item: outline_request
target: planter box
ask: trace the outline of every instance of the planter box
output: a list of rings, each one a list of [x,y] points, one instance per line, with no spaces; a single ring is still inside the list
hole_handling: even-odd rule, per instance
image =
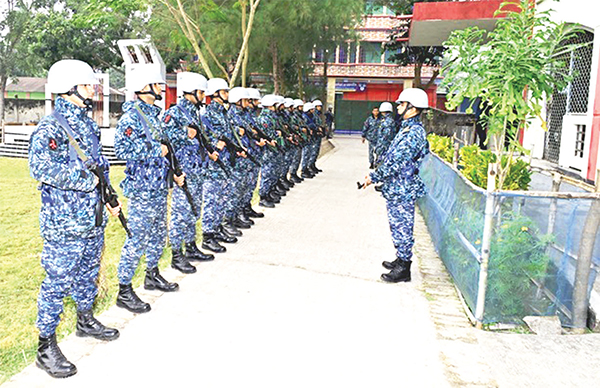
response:
[[[579,244],[587,214],[593,199],[583,197],[580,193],[573,198],[561,198],[550,192],[530,194],[521,192],[500,192],[494,194],[496,201],[485,308],[483,323],[522,323],[522,317],[534,315],[543,316],[558,315],[563,326],[570,326],[572,322],[572,295]],[[425,159],[421,169],[421,175],[428,189],[428,195],[418,201],[418,205],[424,216],[437,251],[457,285],[471,311],[475,311],[477,300],[486,191],[473,185],[449,164],[432,154]],[[588,281],[588,299],[600,264],[600,239],[596,238],[591,275]]]

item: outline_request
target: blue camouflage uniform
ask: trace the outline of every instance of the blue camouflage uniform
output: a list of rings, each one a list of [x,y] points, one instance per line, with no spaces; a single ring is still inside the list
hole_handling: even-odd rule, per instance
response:
[[[252,174],[254,167],[254,163],[247,158],[237,157],[236,164],[233,170],[233,175],[232,192],[230,201],[226,206],[226,217],[231,218],[237,216],[241,211],[245,203],[243,202],[251,182]],[[241,107],[232,103],[229,109],[228,114],[232,127],[232,132],[234,139],[234,143],[248,150],[248,154],[255,156],[256,154],[251,146],[251,140],[247,135],[248,131],[247,112]],[[244,128],[244,135],[240,135],[240,128]]]
[[[317,129],[316,124],[314,120],[314,115],[309,112],[304,112],[303,116],[307,127],[311,134],[307,143],[303,146],[302,153],[302,170],[306,170],[310,165],[311,167],[314,150],[315,139],[318,137],[316,133]]]
[[[206,162],[207,157],[205,150],[201,149],[197,140],[188,138],[187,126],[193,124],[200,127],[200,117],[198,109],[188,99],[182,98],[176,104],[163,113],[163,128],[173,147],[177,158],[186,177],[187,187],[193,199],[197,215],[193,214],[191,206],[188,201],[182,188],[174,184],[171,201],[171,216],[169,224],[169,241],[173,249],[181,249],[183,243],[191,243],[196,241],[196,223],[201,218],[202,200],[203,166]]]
[[[315,110],[313,113],[313,118],[315,122],[315,126],[317,130],[312,148],[311,161],[311,165],[315,164],[319,154],[320,153],[321,143],[324,131],[324,126],[320,111],[315,108]]]
[[[243,199],[243,204],[246,205],[251,204],[252,197],[258,183],[258,180],[262,167],[265,150],[267,146],[259,147],[254,140],[250,140],[250,151],[260,165],[254,165],[248,177],[249,181],[248,187]],[[251,127],[256,128],[259,126],[258,121],[258,117],[259,113],[257,109],[250,108],[246,110],[246,121]]]
[[[296,176],[302,159],[302,151],[305,141],[301,141],[298,147],[294,148],[292,155],[292,158],[289,169],[289,173]],[[302,113],[298,110],[294,110],[291,114],[291,121],[292,125],[297,127],[301,138],[307,139],[308,135],[304,135],[302,131],[303,126],[305,129],[307,126]]]
[[[382,163],[383,158],[391,144],[394,139],[397,132],[397,127],[396,123],[392,114],[386,112],[381,114],[382,115],[379,124],[377,134],[376,147],[375,145],[376,162],[377,164]]]
[[[220,169],[216,163],[212,162],[208,164],[207,172],[204,179],[202,193],[204,201],[204,206],[202,214],[202,227],[204,233],[216,233],[224,219],[226,208],[231,192],[231,183],[224,171]],[[216,151],[219,139],[224,136],[232,141],[232,130],[227,113],[226,108],[222,105],[213,100],[207,107],[202,117],[202,121],[206,129],[206,133],[211,144]],[[230,167],[230,156],[224,147],[223,151],[219,151],[219,157],[228,168]]]
[[[158,107],[139,100],[123,103],[124,113],[117,124],[115,138],[115,152],[117,157],[126,161],[125,178],[121,183],[124,195],[128,198],[128,223],[133,237],[127,238],[121,252],[121,256],[118,268],[118,276],[120,284],[130,284],[141,257],[145,253],[147,269],[156,268],[164,248],[167,230],[166,219],[167,214],[168,176],[169,169],[167,160],[162,155],[160,140],[163,136],[159,115],[162,110]],[[137,105],[151,125],[146,124],[135,108]]]
[[[43,118],[31,136],[29,148],[29,165],[31,177],[40,182],[41,198],[42,202],[39,219],[41,235],[44,241],[41,259],[41,263],[46,272],[46,277],[42,283],[38,299],[38,314],[36,324],[42,337],[49,337],[54,334],[63,310],[63,299],[70,294],[75,302],[79,311],[85,311],[92,308],[97,292],[96,283],[104,241],[104,230],[108,214],[102,209],[103,221],[101,226],[96,226],[96,206],[102,206],[96,178],[84,165],[69,142],[67,134],[52,114]],[[81,108],[59,96],[55,103],[55,114],[59,114],[66,119],[73,136],[87,157],[104,169],[105,175],[108,182],[108,163],[105,157],[101,156],[100,131],[96,123],[87,116],[85,108]]]
[[[362,133],[362,137],[368,141],[368,157],[370,165],[374,165],[375,161],[375,151],[377,143],[377,138],[379,130],[378,128],[381,121],[380,116],[376,117],[370,115],[365,121],[363,126]]]
[[[373,183],[382,183],[382,194],[386,200],[388,217],[393,242],[396,249],[396,258],[405,261],[411,261],[412,253],[412,248],[414,244],[413,230],[414,224],[414,208],[415,200],[426,194],[426,187],[418,174],[420,164],[429,151],[425,130],[419,118],[413,117],[403,122],[400,130],[382,159],[382,163],[370,176]]]
[[[261,171],[261,175],[259,191],[259,195],[263,197],[267,195],[273,187],[277,181],[277,168],[279,161],[279,156],[277,152],[269,149],[266,149],[263,154],[263,162]],[[276,130],[276,119],[275,112],[264,108],[258,118],[258,123],[261,129],[265,134],[273,139],[277,139],[278,137]]]

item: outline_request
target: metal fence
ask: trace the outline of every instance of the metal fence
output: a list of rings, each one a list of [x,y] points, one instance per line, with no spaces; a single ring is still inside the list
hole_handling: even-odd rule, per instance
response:
[[[593,52],[593,46],[594,34],[587,31],[582,31],[574,38],[564,43],[566,44],[586,44],[573,52],[564,54],[562,58],[569,65],[569,75],[573,78],[563,90],[555,90],[549,102],[547,112],[548,131],[545,136],[544,159],[556,163],[559,161],[561,138],[562,133],[564,116],[568,114],[586,114],[588,110],[588,105],[591,67]]]

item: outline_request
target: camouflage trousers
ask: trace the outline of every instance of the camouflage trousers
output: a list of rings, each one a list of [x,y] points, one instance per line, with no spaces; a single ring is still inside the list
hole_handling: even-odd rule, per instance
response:
[[[206,178],[203,183],[202,188],[203,205],[202,214],[202,228],[204,233],[213,233],[217,232],[222,222],[225,215],[226,204],[229,199],[231,187],[230,180],[233,178],[219,179]]]
[[[393,244],[396,249],[396,257],[401,260],[406,261],[411,261],[412,253],[412,248],[414,244],[414,238],[413,234],[415,211],[415,201],[388,200],[386,202],[388,218],[392,237]]]
[[[303,146],[302,151],[302,170],[304,170],[310,166],[311,156],[313,151],[312,149],[313,141],[311,140],[310,142]]]
[[[77,305],[78,311],[84,311],[92,308],[97,292],[96,282],[100,266],[100,260],[104,243],[104,236],[103,232],[92,238],[60,240],[56,241],[44,240],[41,261],[42,266],[46,272],[46,277],[42,283],[38,299],[38,314],[36,324],[41,336],[46,337],[53,335],[60,321],[60,315],[63,310],[63,299],[70,294]]]
[[[369,164],[372,165],[375,163],[375,143],[372,141],[368,141],[368,156]]]
[[[133,237],[127,237],[121,252],[121,256],[118,268],[118,276],[120,284],[130,284],[139,263],[141,257],[145,254],[146,258],[146,265],[148,269],[157,267],[160,258],[165,246],[167,230],[166,220],[167,216],[167,195],[147,200],[134,197],[129,199],[128,208],[128,225]]]
[[[278,179],[278,165],[280,159],[276,153],[270,152],[265,153],[265,157],[262,165],[260,182],[259,193],[261,197],[266,196],[274,186]]]
[[[233,171],[231,180],[229,200],[226,204],[225,214],[227,218],[232,218],[239,214],[243,206],[243,200],[251,179],[252,170],[246,169],[238,169]]]
[[[191,206],[186,197],[182,188],[175,184],[172,192],[169,230],[168,234],[170,244],[173,249],[181,249],[183,243],[189,243],[195,241],[196,237],[196,222],[201,219],[202,205],[202,179],[186,177],[187,186],[193,199],[197,215],[193,214]]]
[[[312,150],[311,159],[311,165],[315,164],[318,158],[320,152],[321,144],[321,138],[316,138],[318,139],[315,139]]]
[[[245,206],[251,203],[255,189],[256,189],[258,182],[259,175],[261,170],[257,165],[249,174],[248,185],[245,190],[242,201],[242,206]]]
[[[293,150],[292,159],[292,161],[289,168],[289,173],[292,174],[297,174],[299,167],[300,169],[300,165],[302,158],[302,148],[297,148]]]

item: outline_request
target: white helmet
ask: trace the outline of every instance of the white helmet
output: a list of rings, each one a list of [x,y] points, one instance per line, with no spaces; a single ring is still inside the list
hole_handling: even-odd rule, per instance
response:
[[[229,98],[229,102],[234,104],[238,102],[242,99],[246,99],[250,98],[249,94],[247,89],[242,87],[235,87],[230,90]]]
[[[384,102],[380,104],[379,109],[380,112],[391,112],[393,111],[393,107],[391,103],[389,102]]]
[[[295,99],[293,104],[294,108],[297,108],[301,106],[304,106],[304,101],[300,99]]]
[[[274,104],[279,105],[280,105],[284,103],[284,97],[279,95],[274,95],[276,99],[276,103]]]
[[[100,84],[92,68],[87,63],[82,61],[69,59],[70,60],[61,60],[53,64],[48,71],[48,87],[50,92],[60,94],[66,93],[77,85],[93,85]]]
[[[189,72],[181,72],[177,74],[177,86],[181,92],[190,93],[194,92],[196,90],[207,91],[207,79],[202,75],[197,73]]]
[[[409,88],[402,91],[395,103],[407,102],[411,104],[415,108],[425,109],[429,107],[428,98],[426,93],[424,90],[417,88]]]
[[[149,67],[145,66],[131,69],[131,73],[129,75],[126,80],[127,88],[129,91],[138,92],[148,85],[153,84],[166,84],[165,78],[159,66],[153,66]]]
[[[206,95],[211,96],[215,94],[220,90],[224,90],[228,91],[229,90],[229,86],[226,80],[221,78],[212,78],[208,80],[207,90],[206,91]]]
[[[316,108],[317,106],[321,106],[323,105],[321,101],[318,99],[317,99],[313,101],[313,104]]]
[[[261,102],[262,107],[267,107],[274,106],[277,102],[278,101],[277,96],[270,94],[271,95],[266,95],[262,97]]]
[[[261,98],[260,92],[258,89],[254,88],[246,88],[248,91],[249,98],[252,99],[260,100]]]
[[[294,104],[294,99],[290,98],[285,98],[284,101],[284,106],[287,108],[292,107]]]
[[[308,102],[304,104],[303,109],[304,112],[308,112],[309,110],[314,109],[314,107],[313,103],[309,102]]]

